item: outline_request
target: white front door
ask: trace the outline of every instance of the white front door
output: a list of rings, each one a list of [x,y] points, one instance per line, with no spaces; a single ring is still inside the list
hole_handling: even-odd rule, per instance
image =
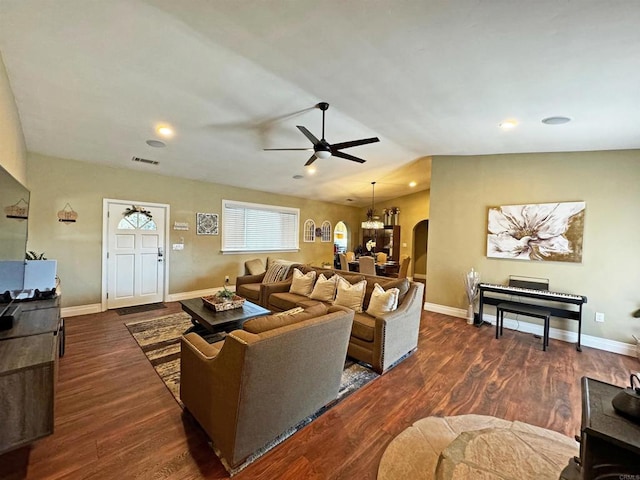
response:
[[[166,210],[164,206],[124,203],[109,200],[108,205],[107,234],[107,284],[106,299],[107,309],[160,302],[164,301],[165,261],[165,225]]]

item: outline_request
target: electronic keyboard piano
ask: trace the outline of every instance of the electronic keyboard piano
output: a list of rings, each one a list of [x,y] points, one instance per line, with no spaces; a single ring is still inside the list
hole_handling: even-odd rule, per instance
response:
[[[484,305],[495,305],[507,301],[512,304],[528,307],[540,306],[550,311],[553,317],[565,318],[578,321],[578,340],[575,348],[581,352],[581,329],[582,307],[587,301],[586,296],[513,286],[483,283],[479,283],[479,318],[482,322]]]

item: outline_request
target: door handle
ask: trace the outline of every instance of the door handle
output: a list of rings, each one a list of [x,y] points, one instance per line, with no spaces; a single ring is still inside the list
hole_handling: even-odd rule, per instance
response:
[[[163,262],[163,251],[162,247],[158,247],[158,262],[161,263]]]

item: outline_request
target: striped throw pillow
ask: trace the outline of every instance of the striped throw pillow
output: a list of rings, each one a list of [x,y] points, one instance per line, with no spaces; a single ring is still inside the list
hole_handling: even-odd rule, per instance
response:
[[[287,265],[276,263],[271,264],[266,272],[262,282],[264,284],[273,283],[281,281],[285,279],[287,274],[290,267],[291,266]]]

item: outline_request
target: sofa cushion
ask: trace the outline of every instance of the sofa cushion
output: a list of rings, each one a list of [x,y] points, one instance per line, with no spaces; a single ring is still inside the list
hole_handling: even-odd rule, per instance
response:
[[[398,303],[399,289],[395,287],[386,290],[377,283],[375,283],[374,287],[366,313],[375,317],[388,313],[397,309]]]
[[[343,306],[353,310],[358,313],[363,312],[362,307],[367,281],[363,280],[354,284],[350,283],[342,277],[338,276],[336,292],[336,297],[333,304]]]
[[[278,282],[284,280],[286,277],[290,266],[278,263],[272,263],[268,268],[263,279],[262,283],[266,284]]]
[[[318,278],[316,282],[310,297],[312,299],[323,301],[331,302],[334,300],[337,283],[338,275],[333,275],[328,279],[322,272]]]
[[[304,274],[297,268],[294,268],[293,273],[292,282],[290,288],[290,293],[295,293],[300,295],[309,296],[312,292],[316,276],[316,272],[312,270]]]
[[[298,294],[287,292],[280,292],[278,293],[273,293],[269,295],[268,304],[268,308],[272,310],[276,310],[283,311],[291,309],[299,306],[298,303],[304,300],[308,300],[308,297],[303,296]]]
[[[375,319],[369,315],[365,313],[355,313],[352,328],[351,336],[355,337],[368,342],[373,342],[374,338],[375,324]]]
[[[251,333],[258,334],[277,328],[293,324],[300,321],[321,316],[327,314],[327,307],[320,302],[298,313],[291,313],[283,312],[279,314],[263,316],[246,321],[243,325],[243,329]]]
[[[236,293],[240,296],[244,297],[250,301],[259,301],[260,297],[260,284],[254,283],[250,284],[241,284],[236,287]]]
[[[263,263],[261,259],[257,258],[255,259],[249,260],[245,262],[245,270],[251,275],[257,275],[265,272],[265,268]]]

